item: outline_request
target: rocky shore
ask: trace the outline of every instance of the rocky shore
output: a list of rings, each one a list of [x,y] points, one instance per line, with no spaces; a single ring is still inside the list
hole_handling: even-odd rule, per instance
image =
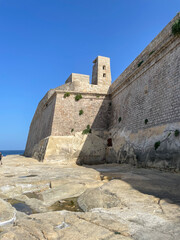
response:
[[[180,173],[175,173],[163,172],[158,170],[137,168],[127,165],[110,164],[91,166],[78,166],[72,163],[69,165],[64,165],[56,163],[41,163],[34,159],[16,155],[3,157],[3,164],[0,168],[0,239],[5,240],[20,240],[25,239],[54,240],[58,239],[67,240],[71,239],[76,240],[128,240],[132,239],[143,240],[180,240]]]

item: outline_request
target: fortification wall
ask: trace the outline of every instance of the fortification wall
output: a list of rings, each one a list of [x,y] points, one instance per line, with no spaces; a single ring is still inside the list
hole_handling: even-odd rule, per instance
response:
[[[55,95],[53,95],[54,91],[50,90],[41,101],[38,106],[30,126],[28,138],[25,151],[25,156],[33,156],[38,159],[42,160],[44,156],[44,151],[46,147],[47,141],[41,142],[41,140],[46,138],[51,135],[53,117],[54,115],[55,99]]]
[[[67,163],[70,161],[88,164],[94,164],[108,162],[130,163],[134,165],[167,168],[180,169],[180,135],[176,134],[180,132],[180,83],[179,79],[180,73],[180,37],[172,35],[172,24],[180,17],[179,13],[143,51],[117,79],[110,87],[111,77],[110,62],[109,58],[98,56],[94,62],[92,84],[89,84],[89,75],[73,74],[67,79],[66,84],[49,91],[39,104],[31,125],[26,148],[25,155],[32,156],[41,160],[50,161],[57,161]],[[81,134],[87,127],[88,124],[91,129],[91,134]],[[75,96],[80,93],[82,97],[79,101],[75,101]],[[64,97],[65,93],[71,96]],[[81,109],[84,113],[79,115]]]
[[[71,92],[69,97],[64,98],[64,92],[56,91],[56,99],[55,112],[53,120],[52,129],[52,136],[69,136],[74,134],[74,132],[82,132],[88,126],[86,125],[90,125],[92,129],[101,130],[107,129],[108,125],[108,117],[109,101],[110,101],[109,97],[104,94],[79,93]],[[82,98],[78,101],[74,100],[77,94],[81,94]],[[83,111],[81,115],[80,114],[81,109]]]
[[[77,88],[78,92],[73,91],[69,91],[70,96],[64,98],[64,94],[70,89],[68,83],[65,90],[53,90],[52,94],[49,97],[45,96],[39,104],[32,121],[26,146],[25,155],[34,157],[40,160],[51,161],[67,162],[72,160],[80,163],[81,159],[86,159],[86,163],[92,163],[93,161],[97,161],[101,162],[105,157],[106,137],[104,137],[105,131],[107,131],[109,125],[110,109],[110,99],[108,94],[107,96],[107,90],[102,93],[96,93],[96,91],[92,91],[92,89],[96,90],[95,86],[89,91],[85,92],[81,92],[81,87]],[[91,134],[90,138],[87,134],[82,134],[83,130],[87,129],[87,125],[89,125],[91,129]],[[78,101],[74,100],[78,93],[83,97]],[[84,112],[80,116],[80,109]]]
[[[179,13],[132,63],[116,80],[111,86],[110,90],[112,99],[112,116],[109,130],[113,139],[113,148],[111,152],[118,162],[124,162],[146,166],[150,166],[166,168],[170,167],[180,169],[180,137],[174,137],[174,130],[180,130],[180,83],[179,79],[180,73],[180,38],[172,35],[171,29],[172,25],[179,17]],[[160,140],[160,146],[155,151],[154,144]]]
[[[106,138],[103,133],[108,129],[109,110],[110,108],[109,104],[110,100],[108,95],[104,94],[89,93],[69,92],[70,96],[65,98],[64,97],[64,91],[56,91],[56,101],[51,134],[48,144],[45,157],[45,161],[50,161],[57,160],[60,162],[67,162],[72,161],[80,163],[86,161],[86,163],[92,163],[95,161],[101,162],[105,157]],[[87,129],[88,124],[91,130],[91,135],[83,134],[83,130]],[[78,101],[74,100],[77,94],[81,94],[82,98]],[[81,109],[83,113],[80,115]]]

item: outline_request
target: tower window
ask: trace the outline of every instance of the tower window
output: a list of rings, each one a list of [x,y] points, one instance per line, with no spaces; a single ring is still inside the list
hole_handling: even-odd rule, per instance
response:
[[[103,73],[103,77],[106,77],[106,75],[107,74]]]
[[[106,70],[106,66],[104,64],[103,66],[103,70]]]
[[[112,147],[112,138],[109,138],[107,141],[107,145],[108,147]]]

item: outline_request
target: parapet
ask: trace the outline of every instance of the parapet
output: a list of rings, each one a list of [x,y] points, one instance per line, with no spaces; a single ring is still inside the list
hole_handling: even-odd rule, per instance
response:
[[[83,84],[89,84],[90,80],[90,79],[89,75],[80,74],[74,73],[72,73],[65,82],[65,83],[80,82]]]

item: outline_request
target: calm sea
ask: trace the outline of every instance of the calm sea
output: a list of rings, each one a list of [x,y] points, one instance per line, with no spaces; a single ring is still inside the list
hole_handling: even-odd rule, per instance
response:
[[[22,155],[24,152],[24,150],[0,150],[0,152],[4,155],[2,156],[11,155]]]

